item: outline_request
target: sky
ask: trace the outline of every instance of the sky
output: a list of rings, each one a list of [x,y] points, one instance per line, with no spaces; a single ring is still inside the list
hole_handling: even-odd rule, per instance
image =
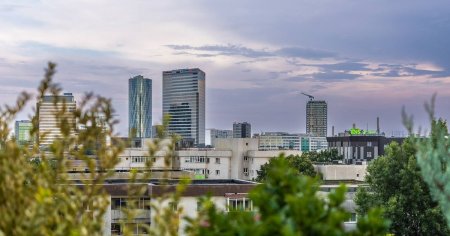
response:
[[[401,116],[402,108],[414,116],[416,127],[427,128],[428,117],[423,104],[436,94],[436,116],[448,119],[450,114],[450,2],[446,0],[425,1],[405,0],[296,0],[288,1],[244,0],[203,0],[153,1],[79,0],[51,1],[41,0],[29,1],[1,0],[0,8],[0,104],[12,104],[20,91],[34,92],[43,76],[43,70],[49,60],[57,63],[56,82],[80,99],[84,92],[90,91],[111,98],[119,120],[118,133],[127,135],[128,113],[128,79],[136,75],[142,75],[153,80],[153,124],[161,122],[162,71],[183,68],[199,68],[206,72],[206,128],[231,129],[234,121],[246,121],[252,123],[252,133],[266,131],[305,132],[305,109],[308,98],[300,92],[311,94],[318,100],[326,100],[328,104],[328,130],[331,135],[331,126],[335,126],[336,132],[351,128],[353,123],[362,128],[376,129],[376,117],[380,117],[381,129],[389,135],[404,133]],[[32,102],[25,112],[19,115],[18,119],[26,119],[31,112]]]

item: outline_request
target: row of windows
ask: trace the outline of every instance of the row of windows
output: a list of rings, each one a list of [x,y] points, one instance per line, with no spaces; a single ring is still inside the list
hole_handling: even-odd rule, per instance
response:
[[[190,156],[185,158],[185,163],[209,163],[211,159],[204,156]],[[220,164],[220,158],[215,158],[215,162],[216,164]]]
[[[149,210],[150,208],[150,198],[112,198],[111,201],[111,210],[119,210],[123,208],[134,209],[144,209]]]
[[[203,156],[189,156],[191,157],[186,157],[185,160],[186,163],[209,163],[209,158],[207,158]]]
[[[210,170],[209,169],[197,168],[182,168],[182,170],[191,171],[195,173],[195,174],[204,175],[208,175],[210,174]],[[220,175],[220,170],[215,170],[215,175]]]
[[[134,163],[144,163],[150,161],[155,162],[156,160],[156,158],[151,158],[147,156],[131,156],[131,162]]]

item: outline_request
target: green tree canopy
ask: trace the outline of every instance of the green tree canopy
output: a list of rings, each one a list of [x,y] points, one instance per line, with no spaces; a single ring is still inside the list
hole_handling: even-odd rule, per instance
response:
[[[305,156],[293,155],[292,155],[285,157],[283,153],[282,155],[272,158],[268,162],[261,166],[261,169],[257,171],[257,176],[256,181],[261,182],[265,181],[266,178],[270,168],[272,168],[277,159],[286,159],[289,164],[296,172],[296,174],[300,174],[309,176],[313,177],[317,175],[317,173],[314,169],[314,167],[312,164],[311,160]]]
[[[419,138],[415,140],[418,147],[417,157],[419,166],[420,166],[422,175],[425,181],[428,185],[431,193],[434,199],[439,202],[441,209],[447,220],[447,224],[450,228],[450,190],[448,187],[450,176],[450,170],[448,166],[450,159],[450,144],[448,135],[449,135],[446,121],[439,119],[435,120],[432,116],[431,125],[431,134],[429,138]]]
[[[436,202],[432,200],[429,190],[425,183],[422,179],[420,169],[415,158],[416,148],[413,138],[407,138],[402,145],[394,142],[387,147],[385,156],[380,157],[370,163],[367,169],[366,181],[368,185],[367,189],[361,186],[358,190],[355,201],[358,206],[358,214],[366,214],[370,208],[379,206],[385,209],[385,216],[393,221],[389,230],[396,235],[449,235],[450,233],[440,209]]]
[[[384,235],[389,224],[381,218],[381,210],[370,210],[368,215],[360,217],[355,231],[346,232],[342,223],[351,216],[342,207],[345,197],[346,187],[342,185],[325,197],[320,197],[317,193],[319,185],[316,179],[308,176],[298,174],[298,170],[294,169],[288,159],[281,156],[271,160],[271,168],[267,169],[266,181],[255,188],[250,194],[250,198],[253,202],[254,211],[222,212],[210,201],[203,199],[202,207],[197,218],[188,218],[189,224],[186,232],[191,235],[299,235]]]
[[[332,148],[334,149],[320,151],[318,152],[314,151],[310,152],[306,152],[301,155],[304,156],[308,158],[314,163],[332,163],[335,161],[339,161],[343,160],[343,156],[338,154],[338,153],[337,149],[336,149]]]

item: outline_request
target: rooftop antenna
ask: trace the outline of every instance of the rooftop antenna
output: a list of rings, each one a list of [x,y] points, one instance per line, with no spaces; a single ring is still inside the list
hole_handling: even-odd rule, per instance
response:
[[[314,100],[314,96],[313,96],[309,94],[307,94],[303,92],[300,93],[308,97],[309,97],[310,101]]]

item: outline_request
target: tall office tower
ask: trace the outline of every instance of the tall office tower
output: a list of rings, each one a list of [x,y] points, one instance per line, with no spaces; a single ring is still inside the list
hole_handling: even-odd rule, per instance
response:
[[[74,113],[76,109],[76,102],[72,93],[65,93],[61,95],[56,96],[50,95],[43,96],[37,103],[37,115],[39,120],[38,127],[38,141],[39,145],[43,146],[47,146],[53,143],[56,139],[62,138],[62,134],[60,129],[58,126],[58,120],[55,115],[56,112],[60,110],[65,106],[66,110],[64,117],[59,117],[67,119],[72,134],[75,134],[75,120]]]
[[[185,140],[189,140],[193,141],[195,145],[202,146],[205,144],[205,73],[201,70],[197,68],[191,69],[181,69],[163,72],[163,114],[165,115],[169,114],[171,119],[168,126],[168,132],[178,134]]]
[[[309,134],[320,137],[326,137],[327,135],[327,104],[325,101],[313,100],[309,100],[306,106],[306,133]]]
[[[251,138],[251,124],[246,122],[240,123],[235,122],[234,124],[233,122],[233,138]]]
[[[129,134],[130,137],[141,138],[152,138],[152,80],[143,77],[143,76],[139,75],[129,79]]]
[[[23,145],[30,144],[33,142],[33,138],[31,137],[30,132],[33,126],[30,120],[21,120],[15,122],[15,137],[16,141],[19,145]]]

